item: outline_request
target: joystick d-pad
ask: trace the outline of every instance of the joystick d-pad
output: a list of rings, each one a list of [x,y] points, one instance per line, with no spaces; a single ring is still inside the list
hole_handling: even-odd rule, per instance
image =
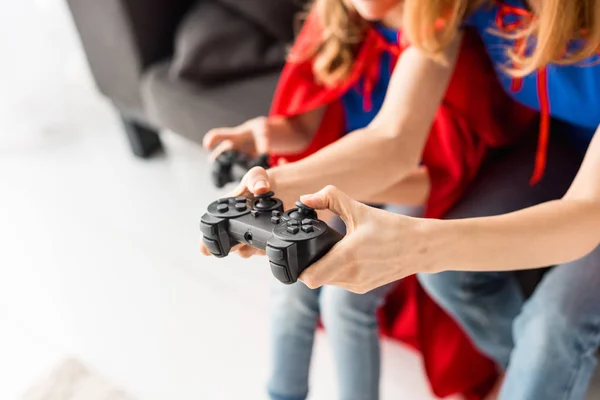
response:
[[[222,198],[217,201],[212,203],[208,208],[208,212],[221,217],[228,218],[233,218],[241,216],[247,214],[251,211],[252,204],[250,200],[244,197],[237,197],[235,198]]]
[[[329,251],[342,237],[339,233],[328,227],[326,223],[317,219],[316,211],[299,202],[295,204],[299,207],[284,212],[281,200],[274,198],[270,191],[251,200],[242,197],[221,199],[209,205],[207,213],[202,216],[200,225],[204,243],[211,253],[217,257],[225,257],[236,243],[243,243],[265,251],[268,257],[273,275],[282,282],[287,284],[294,283],[302,272]]]

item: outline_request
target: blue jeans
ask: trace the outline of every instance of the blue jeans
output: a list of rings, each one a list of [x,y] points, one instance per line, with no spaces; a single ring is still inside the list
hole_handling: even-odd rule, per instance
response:
[[[320,316],[333,351],[338,378],[339,396],[340,400],[377,400],[379,396],[380,365],[379,333],[376,313],[393,284],[379,288],[365,294],[359,295],[334,286],[327,286],[313,291],[300,282],[288,286],[275,282],[272,299],[272,372],[268,387],[269,394],[272,400],[305,400],[309,391],[309,370],[316,327]],[[421,211],[408,208],[387,208],[388,210],[411,215],[418,215]],[[338,222],[336,229],[341,230]]]
[[[422,274],[418,277],[424,287],[462,326],[480,349],[507,371],[499,396],[500,400],[525,400],[584,399],[596,364],[596,352],[600,344],[600,247],[590,254],[576,261],[555,267],[546,274],[529,299],[525,299],[521,288],[514,272],[463,272],[453,271],[430,275]],[[579,166],[581,157],[570,150],[568,145],[553,137],[549,153],[549,162],[544,180],[532,188],[527,183],[532,167],[534,143],[526,143],[510,152],[497,157],[491,165],[484,169],[468,194],[449,214],[448,218],[474,217],[506,213],[545,201],[560,198],[569,186]]]

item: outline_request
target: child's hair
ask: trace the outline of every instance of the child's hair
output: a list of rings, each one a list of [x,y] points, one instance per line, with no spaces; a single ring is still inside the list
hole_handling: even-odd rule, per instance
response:
[[[334,85],[344,80],[350,72],[355,59],[357,46],[363,39],[368,23],[355,11],[350,3],[345,0],[316,0],[312,6],[323,29],[322,36],[313,51],[313,72],[318,81],[328,86]]]
[[[507,50],[512,66],[507,68],[507,72],[515,77],[524,76],[550,63],[563,64],[573,64],[589,58],[600,50],[600,0],[538,0],[533,3],[535,17],[525,23],[523,28],[514,33],[496,33],[516,39],[532,40],[536,45],[532,53],[526,56],[512,48]],[[488,0],[405,0],[404,19],[403,27],[409,42],[433,57],[439,57],[444,48],[453,40],[466,16],[479,7],[492,2]],[[569,41],[583,39],[582,45],[571,51],[567,52]],[[443,21],[441,27],[439,21]]]

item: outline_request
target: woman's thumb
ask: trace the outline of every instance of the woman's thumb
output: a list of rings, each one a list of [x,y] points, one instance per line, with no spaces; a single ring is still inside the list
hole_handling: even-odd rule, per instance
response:
[[[348,221],[352,220],[352,213],[358,203],[334,186],[329,185],[318,192],[313,194],[301,196],[301,202],[308,206],[318,210],[322,210],[327,209],[342,217],[343,220]]]

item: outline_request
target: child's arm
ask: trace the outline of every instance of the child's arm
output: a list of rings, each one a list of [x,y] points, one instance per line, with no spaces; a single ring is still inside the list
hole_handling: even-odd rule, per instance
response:
[[[264,153],[298,153],[307,147],[320,124],[324,113],[323,107],[292,118],[274,117],[257,117],[235,127],[213,129],[206,134],[203,140],[204,149],[211,150],[211,158],[215,158],[224,151],[231,150],[238,150],[253,156]]]

